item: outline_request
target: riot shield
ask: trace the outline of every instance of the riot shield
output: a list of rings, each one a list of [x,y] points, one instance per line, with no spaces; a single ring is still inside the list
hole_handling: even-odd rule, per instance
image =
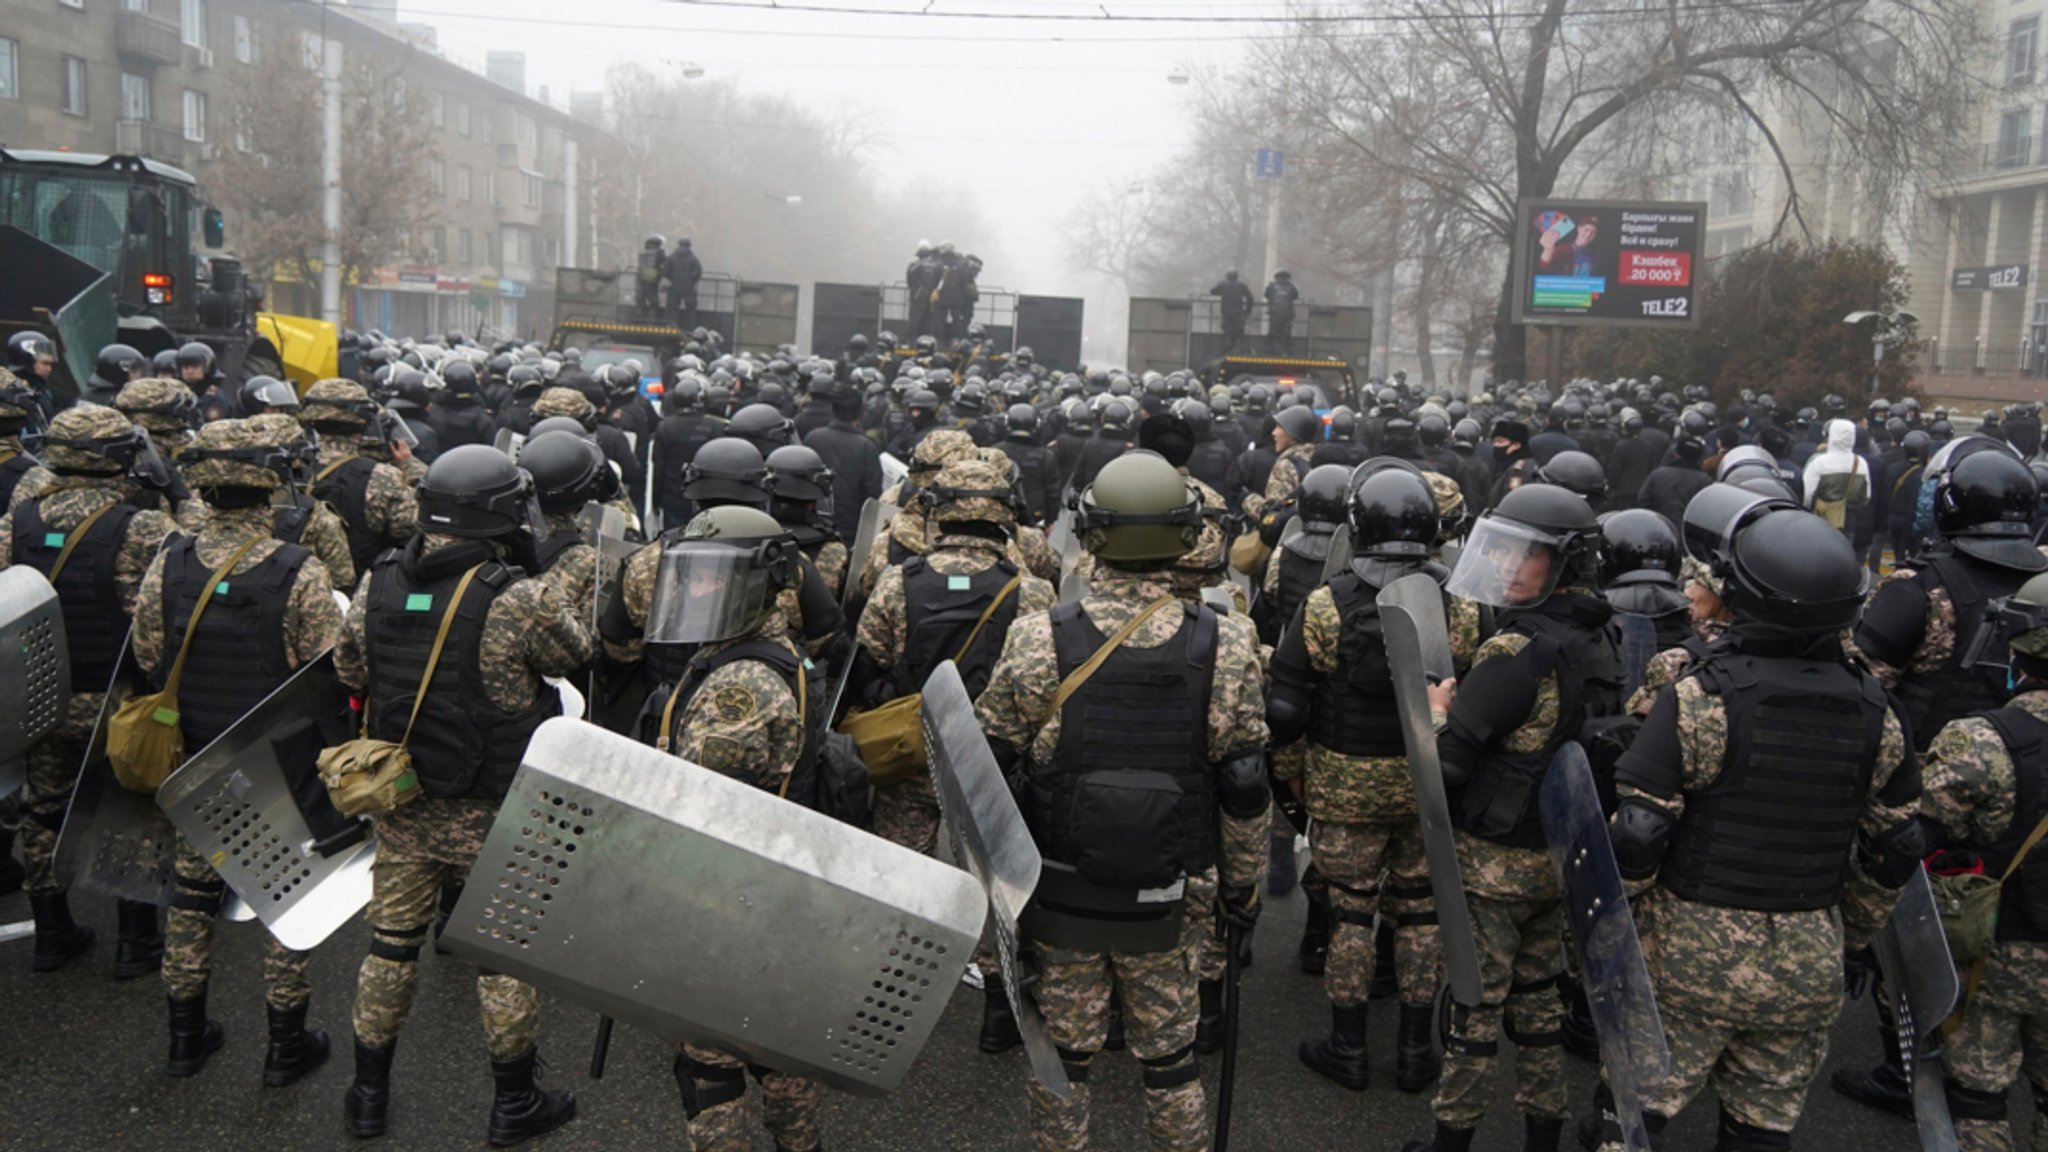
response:
[[[523,448],[526,436],[511,429],[500,429],[494,439],[493,446],[500,452],[516,463]]]
[[[1393,582],[1375,597],[1403,728],[1428,865],[1447,977],[1455,1001],[1470,1008],[1483,1000],[1479,964],[1437,752],[1437,741],[1427,694],[1429,684],[1454,676],[1442,589],[1429,575],[1418,573]]]
[[[884,492],[908,479],[909,471],[908,466],[892,454],[885,452],[880,457]]]
[[[1615,860],[1594,776],[1582,747],[1571,741],[1554,756],[1541,787],[1540,806],[1546,838],[1563,887],[1573,942],[1577,946],[1584,988],[1597,1031],[1604,1079],[1612,1095],[1625,1146],[1633,1152],[1646,1152],[1651,1147],[1641,1111],[1646,1093],[1669,1074],[1669,1051],[1628,900]]]
[[[851,1092],[875,1096],[896,1088],[930,1035],[974,950],[987,906],[978,886],[960,871],[757,789],[578,720],[558,717],[536,731],[442,938],[456,955],[672,1041],[687,1040]]]
[[[998,960],[1020,1034],[1038,1083],[1063,1099],[1071,1092],[1061,1059],[1033,997],[1035,977],[1027,979],[1018,941],[1018,921],[1037,889],[1044,863],[1009,787],[995,761],[954,663],[942,663],[927,679],[922,694],[921,717],[928,759],[946,827],[952,830],[954,851],[985,892]]]
[[[25,753],[62,721],[68,711],[70,699],[70,671],[67,642],[61,608],[55,591],[39,571],[24,564],[0,571],[0,796],[10,795],[24,783]]]
[[[283,945],[296,950],[309,951],[358,914],[370,899],[374,845],[367,837],[367,826],[334,811],[315,767],[321,751],[356,735],[348,690],[336,678],[330,653],[301,669],[225,733],[190,758],[158,790],[155,801],[176,828]]]
[[[1063,569],[1069,568],[1083,551],[1080,538],[1074,527],[1075,512],[1070,508],[1063,508],[1056,519],[1048,535],[1048,541],[1051,551],[1060,559]]]
[[[889,504],[870,498],[863,505],[845,576],[842,581],[842,610],[852,619],[852,607],[861,599],[859,591],[859,575],[865,571],[884,530],[901,510],[898,506]]]
[[[616,508],[591,502],[578,515],[584,529],[585,540],[597,553],[589,624],[595,636],[599,624],[622,589],[622,578],[627,563],[642,547],[628,539],[626,517]],[[595,699],[595,691],[589,694]]]
[[[1961,987],[1926,870],[1916,869],[1899,896],[1890,919],[1873,943],[1896,1022],[1897,1041],[1912,1088],[1914,1115],[1923,1152],[1956,1152],[1957,1140],[1948,1106],[1940,1044],[1940,1026],[1954,1009]]]
[[[58,881],[66,887],[83,887],[119,898],[162,905],[169,901],[175,855],[175,830],[150,795],[129,790],[117,781],[105,752],[108,723],[122,702],[142,686],[125,641],[82,763],[57,845],[54,867]]]
[[[1353,556],[1350,528],[1347,524],[1340,524],[1329,539],[1329,549],[1324,563],[1323,578],[1324,583],[1348,570]]]
[[[1079,571],[1070,571],[1063,575],[1057,592],[1059,604],[1076,603],[1088,593],[1088,582]]]

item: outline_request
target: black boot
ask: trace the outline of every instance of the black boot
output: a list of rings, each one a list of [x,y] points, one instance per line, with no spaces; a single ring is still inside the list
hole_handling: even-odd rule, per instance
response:
[[[1311,892],[1308,899],[1306,919],[1299,949],[1300,970],[1305,974],[1322,975],[1325,970],[1330,936],[1330,908],[1326,894],[1320,898]]]
[[[998,1055],[1022,1044],[1021,1036],[1011,1003],[999,972],[991,972],[984,979],[984,1001],[979,1043],[980,1052]]]
[[[15,831],[10,829],[0,829],[0,895],[8,894],[20,889],[26,877],[25,867],[13,856],[13,849],[16,837]]]
[[[1322,1040],[1301,1042],[1298,1057],[1306,1066],[1348,1089],[1361,1090],[1369,1086],[1366,1040],[1367,1007],[1361,1004],[1352,1007],[1332,1005],[1332,1030],[1330,1036]]]
[[[305,1022],[309,1001],[304,1001],[290,1009],[268,1005],[269,1044],[266,1054],[263,1076],[264,1086],[274,1088],[288,1086],[327,1061],[330,1053],[330,1041],[325,1031],[305,1029]]]
[[[390,1104],[390,1074],[396,1041],[382,1048],[372,1048],[357,1037],[354,1042],[355,1062],[354,1082],[345,1096],[345,1117],[353,1135],[360,1139],[383,1135],[388,1127]]]
[[[172,1077],[189,1077],[200,1071],[211,1055],[224,1045],[224,1030],[220,1024],[207,1018],[207,995],[203,992],[189,1000],[169,999],[170,1048],[166,1071]]]
[[[1401,1003],[1399,1007],[1397,1040],[1396,1087],[1404,1093],[1419,1093],[1438,1077],[1439,1067],[1434,1045],[1436,1028],[1434,1003],[1415,1004]]]
[[[1910,1083],[1905,1073],[1896,1034],[1880,1026],[1880,1049],[1884,1054],[1883,1062],[1869,1071],[1845,1068],[1835,1070],[1830,1082],[1836,1091],[1860,1103],[1909,1119],[1914,1116]]]
[[[497,1086],[489,1127],[489,1143],[494,1147],[510,1147],[551,1130],[575,1118],[575,1099],[570,1092],[544,1090],[535,1086],[537,1049],[529,1049],[524,1055],[508,1060],[492,1059],[492,1070]]]
[[[119,932],[116,955],[110,969],[110,975],[119,980],[130,980],[158,972],[164,951],[164,939],[158,906],[150,903],[120,899],[117,903]]]
[[[1379,919],[1375,935],[1375,949],[1374,972],[1368,994],[1370,1000],[1382,1000],[1394,997],[1398,990],[1395,962],[1395,935],[1391,917],[1382,915]]]
[[[1477,1128],[1460,1129],[1449,1127],[1438,1121],[1431,1141],[1413,1140],[1404,1145],[1402,1152],[1469,1152]]]
[[[66,895],[61,893],[31,896],[30,900],[35,927],[35,939],[32,968],[36,972],[51,972],[59,969],[94,943],[95,933],[92,928],[78,924],[73,920]]]
[[[1545,1118],[1524,1113],[1525,1127],[1524,1152],[1559,1152],[1561,1136],[1564,1123],[1562,1119]]]
[[[450,951],[442,944],[441,939],[454,908],[464,889],[464,885],[452,884],[441,887],[439,895],[439,907],[433,930],[435,953],[445,955]]]
[[[1572,1056],[1598,1064],[1600,1058],[1597,1030],[1592,1017],[1590,1006],[1582,984],[1567,977],[1561,979],[1560,990],[1564,1006],[1564,1016],[1562,1025],[1563,1047]]]
[[[1124,1050],[1125,1042],[1123,1014],[1119,997],[1112,993],[1110,1004],[1110,1013],[1103,1050],[1112,1052]]]
[[[1198,990],[1200,1008],[1194,1049],[1197,1054],[1207,1055],[1220,1051],[1223,1045],[1224,1029],[1223,983],[1221,979],[1213,980],[1199,981]]]

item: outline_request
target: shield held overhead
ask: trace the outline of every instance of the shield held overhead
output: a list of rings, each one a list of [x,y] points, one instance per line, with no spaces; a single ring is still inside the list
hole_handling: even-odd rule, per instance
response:
[[[987,905],[976,884],[953,868],[752,787],[578,720],[558,717],[536,731],[442,939],[460,956],[662,1037],[717,1047],[764,1066],[869,1096],[894,1090],[930,1035],[977,942]]]
[[[1442,589],[1432,577],[1419,573],[1399,579],[1381,591],[1376,598],[1407,749],[1448,979],[1454,1000],[1468,1007],[1479,1005],[1482,997],[1479,963],[1437,751],[1437,740],[1427,693],[1428,685],[1454,675]]]
[[[928,760],[946,825],[952,829],[956,854],[986,893],[988,912],[1003,978],[1035,1077],[1047,1090],[1064,1099],[1071,1091],[1060,1057],[1030,991],[1036,982],[1026,978],[1018,946],[1018,921],[1037,890],[1044,862],[984,736],[955,664],[948,660],[929,676],[922,692],[921,715]]]

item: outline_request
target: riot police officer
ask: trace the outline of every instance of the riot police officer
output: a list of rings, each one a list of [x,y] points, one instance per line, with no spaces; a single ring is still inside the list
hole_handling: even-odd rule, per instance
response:
[[[816,451],[799,443],[775,448],[764,461],[767,471],[766,486],[770,496],[769,512],[796,540],[799,550],[822,579],[833,596],[840,595],[849,561],[848,547],[834,533],[831,520],[835,478]]]
[[[655,477],[656,506],[668,523],[687,523],[695,511],[682,493],[685,471],[702,445],[724,434],[726,420],[704,412],[705,388],[701,377],[690,373],[681,376],[667,388],[663,398],[663,417],[655,429],[650,461]]]
[[[835,389],[831,399],[831,422],[808,433],[802,441],[830,467],[833,476],[832,509],[833,528],[841,542],[851,547],[857,535],[861,511],[869,499],[878,499],[882,492],[881,447],[861,431],[863,398],[856,388],[849,386]]]
[[[346,531],[354,572],[366,572],[374,559],[382,550],[404,543],[416,531],[417,509],[412,487],[398,469],[360,454],[366,428],[382,414],[363,386],[336,377],[317,382],[306,392],[297,419],[319,436],[310,487],[313,496],[337,512]]]
[[[1300,403],[1282,409],[1276,416],[1270,435],[1275,454],[1263,487],[1246,495],[1241,502],[1245,515],[1253,519],[1261,517],[1268,507],[1279,505],[1291,499],[1312,467],[1312,461],[1321,431],[1321,425],[1313,410]]]
[[[35,393],[11,372],[0,368],[0,511],[10,507],[15,493],[23,479],[39,466],[37,458],[29,451],[24,438],[31,421],[37,418],[38,402]]]
[[[1015,467],[1020,478],[1029,525],[1042,525],[1058,517],[1063,483],[1058,461],[1053,451],[1038,442],[1039,414],[1028,402],[1011,405],[1006,414],[1007,433],[997,446]]]
[[[544,575],[560,589],[565,601],[572,604],[590,605],[598,557],[580,515],[589,504],[607,504],[619,496],[619,480],[599,449],[590,440],[564,431],[544,433],[527,442],[522,449],[518,466],[532,478],[542,524],[531,555],[535,575]]]

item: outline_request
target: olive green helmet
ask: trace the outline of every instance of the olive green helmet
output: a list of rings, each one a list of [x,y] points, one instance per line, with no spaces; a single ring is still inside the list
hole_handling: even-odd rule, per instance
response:
[[[747,635],[759,628],[776,603],[779,592],[797,581],[797,547],[790,531],[763,510],[729,504],[699,513],[660,555],[647,625],[647,639],[654,643],[714,643]]]
[[[1078,519],[1086,550],[1101,560],[1119,563],[1162,563],[1179,559],[1197,546],[1203,523],[1201,500],[1175,468],[1156,452],[1132,450],[1107,463],[1079,498]]]
[[[2002,625],[2009,639],[2010,648],[2016,656],[2029,658],[2038,665],[2048,665],[2048,572],[2031,577],[2006,601],[2000,611]],[[2036,674],[2033,669],[2026,669],[2031,674]]]

